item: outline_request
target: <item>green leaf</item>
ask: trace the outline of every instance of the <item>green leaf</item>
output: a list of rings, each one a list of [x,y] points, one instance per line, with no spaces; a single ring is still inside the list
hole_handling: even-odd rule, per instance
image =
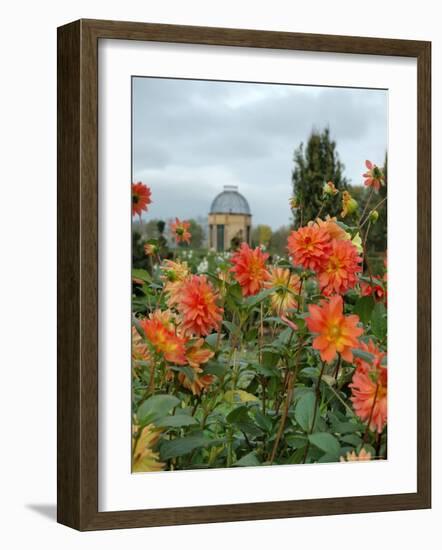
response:
[[[156,426],[161,427],[182,427],[199,424],[194,417],[186,415],[175,415],[173,416],[167,416],[163,418],[156,422]]]
[[[371,329],[374,334],[378,339],[382,340],[386,337],[387,331],[387,324],[386,309],[383,303],[379,302],[374,306],[371,316]]]
[[[364,428],[360,426],[361,425],[351,422],[337,422],[332,425],[332,427],[333,431],[337,433],[344,434],[348,434],[360,431]]]
[[[375,304],[375,302],[372,296],[363,296],[357,301],[354,307],[353,313],[358,315],[361,321],[366,325],[370,320],[371,315]]]
[[[232,334],[239,334],[240,332],[240,330],[238,326],[237,326],[233,323],[229,321],[224,320],[222,323],[229,331]]]
[[[328,455],[336,457],[339,457],[340,451],[340,446],[338,440],[332,435],[328,433],[324,432],[314,433],[308,436],[310,442]]]
[[[315,408],[315,402],[316,400],[314,392],[310,391],[305,393],[304,393],[298,401],[295,410],[295,418],[297,422],[301,427],[304,431],[309,432],[312,427],[311,425],[313,421],[314,412]]]
[[[209,361],[208,363],[204,365],[204,374],[212,374],[220,378],[220,377],[225,376],[224,375],[226,371],[226,365],[218,362],[216,361]]]
[[[224,395],[224,400],[231,404],[238,403],[256,402],[260,400],[256,396],[249,393],[243,390],[228,390]]]
[[[290,448],[297,449],[303,448],[305,447],[307,443],[307,438],[304,436],[293,435],[285,437],[285,440],[287,444]]]
[[[262,362],[263,366],[268,368],[276,366],[280,358],[280,355],[269,351],[264,351],[262,355]]]
[[[138,419],[142,424],[155,423],[165,416],[175,407],[181,402],[176,396],[161,394],[163,395],[154,395],[150,397],[139,406],[137,413]]]
[[[355,447],[357,447],[361,444],[362,440],[360,437],[354,434],[346,434],[348,435],[344,435],[341,439],[342,442],[347,443]]]
[[[370,353],[365,351],[358,348],[353,348],[352,351],[353,355],[357,357],[370,364],[372,364],[374,358],[373,354]]]
[[[142,281],[150,283],[151,282],[151,278],[149,274],[146,270],[142,269],[134,269],[136,268],[132,269],[132,278],[134,278],[142,280]]]
[[[179,438],[171,440],[164,440],[160,446],[160,455],[162,460],[166,460],[187,454],[191,452],[195,449],[207,446],[211,441],[200,435],[192,435],[183,438]]]
[[[274,293],[274,289],[266,289],[253,296],[250,296],[244,300],[245,305],[249,306],[250,307],[254,306],[258,304],[264,300],[270,295]]]
[[[195,380],[195,370],[188,366],[170,366],[169,368],[174,371],[183,374],[192,382]]]
[[[218,333],[214,333],[209,335],[205,338],[205,341],[210,347],[215,348],[216,344],[218,340]],[[222,337],[222,335],[221,334],[220,341]]]
[[[257,457],[256,453],[254,452],[250,452],[234,463],[233,466],[241,466],[245,467],[250,466],[258,466],[261,464]]]
[[[226,419],[228,423],[232,423],[243,420],[247,419],[248,420],[249,419],[248,412],[248,407],[244,405],[240,405],[242,406],[237,407],[230,412],[227,416]]]
[[[267,432],[271,432],[273,425],[272,420],[267,416],[263,414],[259,408],[256,408],[255,413],[255,421],[258,426],[262,429]]]

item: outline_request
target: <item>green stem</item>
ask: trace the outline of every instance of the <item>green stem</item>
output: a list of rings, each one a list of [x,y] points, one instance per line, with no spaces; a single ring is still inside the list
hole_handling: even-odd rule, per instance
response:
[[[326,363],[323,360],[321,369],[316,388],[316,393],[314,407],[313,417],[311,425],[309,430],[308,435],[311,435],[314,429],[316,420],[318,407],[319,403],[320,393],[320,386]],[[308,439],[306,446],[302,463],[305,464],[310,444]]]

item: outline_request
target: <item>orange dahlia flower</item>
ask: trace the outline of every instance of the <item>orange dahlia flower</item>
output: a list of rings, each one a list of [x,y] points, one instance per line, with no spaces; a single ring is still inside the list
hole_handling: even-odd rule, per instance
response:
[[[191,234],[188,230],[189,230],[190,226],[190,222],[186,221],[181,221],[176,217],[175,222],[170,223],[170,228],[173,235],[177,243],[181,242],[185,242],[190,244]]]
[[[358,281],[358,275],[362,270],[361,265],[362,259],[359,255],[356,247],[351,241],[345,240],[333,240],[331,252],[325,260],[318,277],[321,290],[324,295],[329,296],[336,293],[341,294],[354,287]]]
[[[146,362],[151,360],[151,357],[148,346],[140,335],[135,327],[133,325],[132,330],[132,348],[131,346],[132,365],[136,368],[141,360]]]
[[[178,373],[178,379],[183,386],[184,387],[192,391],[193,395],[199,395],[204,389],[212,384],[214,380],[214,376],[210,374],[206,374],[200,375],[203,371],[201,365],[207,362],[214,356],[214,352],[204,345],[204,339],[201,338],[189,345],[186,351],[186,356],[189,365],[193,370],[193,379],[188,378],[185,373]]]
[[[343,316],[343,301],[341,296],[334,296],[328,301],[322,300],[319,305],[308,305],[310,316],[306,318],[306,321],[309,331],[317,335],[313,342],[313,348],[319,351],[322,360],[331,363],[339,353],[345,361],[351,362],[353,359],[352,349],[359,346],[358,338],[363,333],[363,329],[357,326],[360,318],[356,315]]]
[[[176,307],[182,318],[182,329],[186,335],[206,336],[213,330],[218,330],[222,319],[223,309],[217,305],[218,294],[208,281],[206,275],[191,275],[182,282],[179,292],[175,298]]]
[[[327,230],[314,224],[313,225],[302,227],[296,231],[292,231],[288,238],[287,247],[292,258],[294,265],[300,265],[305,268],[317,271],[321,268],[331,249],[331,241],[330,236]]]
[[[165,259],[160,267],[162,274],[160,278],[164,284],[164,291],[168,296],[168,303],[170,307],[175,304],[179,295],[182,283],[186,277],[190,274],[190,271],[187,262],[174,261]]]
[[[148,210],[148,205],[152,203],[151,196],[151,191],[149,187],[141,182],[136,183],[132,183],[132,216],[138,215],[141,216],[142,212]]]
[[[162,312],[157,310],[147,318],[140,321],[140,326],[144,332],[147,340],[151,343],[156,352],[162,354],[166,360],[172,363],[183,365],[187,363],[185,352],[185,338],[177,335],[173,324],[169,312]]]
[[[368,160],[366,160],[365,163],[367,169],[367,172],[363,174],[364,179],[364,185],[373,188],[378,192],[380,188],[385,182],[385,177],[382,169],[375,164]]]
[[[325,220],[318,218],[313,222],[309,222],[309,226],[315,224],[321,228],[325,229],[329,233],[330,239],[343,240],[350,240],[350,234],[346,232],[343,228],[338,225],[336,217],[327,216]]]
[[[297,305],[297,301],[294,294],[299,294],[300,288],[300,279],[297,275],[290,272],[290,270],[278,267],[273,267],[270,271],[270,280],[265,283],[266,288],[275,288],[274,292],[271,296],[271,303],[274,310],[279,314],[286,312],[289,309],[295,308]]]
[[[376,357],[371,365],[363,361],[359,361],[353,376],[352,382],[349,386],[352,392],[351,400],[356,413],[362,421],[367,422],[370,430],[381,433],[387,422],[387,367],[380,363],[385,353],[378,350],[374,344],[370,342],[366,349]]]
[[[267,253],[263,253],[259,246],[252,250],[247,243],[243,242],[238,250],[236,251],[231,260],[233,267],[229,268],[234,275],[235,280],[240,284],[243,296],[250,296],[255,295],[263,289],[265,284],[270,278],[270,276],[266,268],[265,262],[269,256]]]
[[[383,286],[381,281],[375,277],[373,277],[373,284],[361,281],[360,283],[361,291],[361,296],[372,296],[377,301],[382,301],[386,300],[386,291]]]

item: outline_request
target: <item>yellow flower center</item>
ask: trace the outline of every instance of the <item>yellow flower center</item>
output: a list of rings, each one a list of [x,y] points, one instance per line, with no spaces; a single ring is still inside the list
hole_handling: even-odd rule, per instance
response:
[[[328,334],[329,332],[329,339],[334,341],[338,340],[341,336],[341,327],[338,325],[335,324],[329,327],[329,329]]]

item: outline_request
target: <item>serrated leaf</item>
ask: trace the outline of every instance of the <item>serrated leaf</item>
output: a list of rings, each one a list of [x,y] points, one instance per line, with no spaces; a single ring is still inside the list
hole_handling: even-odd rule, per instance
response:
[[[180,414],[182,415],[167,416],[157,421],[156,426],[161,427],[182,427],[194,425],[198,424],[197,420],[193,416],[186,415]]]
[[[207,446],[210,442],[210,440],[200,435],[193,435],[182,438],[178,438],[171,440],[164,440],[160,446],[160,455],[162,460],[166,460],[187,454],[198,448]]]
[[[185,375],[189,380],[193,382],[195,379],[195,370],[188,366],[170,366],[169,368],[174,371]]]
[[[249,307],[255,306],[264,300],[273,293],[274,293],[274,289],[266,289],[255,295],[247,297],[244,301],[245,305]]]
[[[244,467],[251,466],[258,466],[261,464],[255,452],[250,452],[234,463],[233,466],[240,466]]]
[[[378,339],[382,340],[385,338],[387,331],[387,326],[386,309],[383,303],[379,302],[374,306],[371,316],[371,327],[372,331]]]
[[[272,421],[268,416],[263,414],[259,408],[255,408],[255,421],[258,426],[265,431],[270,432],[272,429],[273,425]]]
[[[181,402],[177,397],[170,395],[162,394],[160,395],[154,395],[150,397],[140,405],[137,412],[137,416],[140,423],[145,424],[151,423],[155,424],[159,420],[164,417],[175,407]]]
[[[308,432],[311,430],[315,408],[315,404],[316,400],[315,395],[312,391],[310,391],[303,394],[296,404],[295,413],[295,418],[297,422],[301,427],[304,431]]]
[[[226,369],[226,365],[218,362],[216,361],[209,361],[208,363],[204,365],[204,374],[212,374],[220,378],[225,375]]]
[[[148,283],[152,282],[151,281],[151,277],[147,271],[143,269],[134,268],[133,270],[132,268],[132,279],[138,279]]]
[[[364,296],[359,298],[356,303],[354,307],[353,313],[358,315],[361,321],[366,325],[370,320],[371,315],[375,304],[375,302],[372,296]]]
[[[303,448],[306,446],[308,439],[304,436],[292,435],[286,437],[285,440],[287,444],[290,448],[297,449]]]
[[[224,395],[224,400],[231,404],[238,403],[256,402],[260,400],[255,396],[243,390],[228,390]]]
[[[356,357],[357,357],[370,364],[372,364],[374,357],[374,355],[358,348],[353,348],[352,350],[352,354]]]
[[[270,351],[264,351],[262,354],[262,364],[263,366],[268,368],[276,366],[280,358],[280,355],[272,352]]]
[[[214,333],[209,335],[205,338],[205,343],[214,349],[218,341],[218,333]],[[222,334],[221,337],[219,338],[220,342],[223,336]]]
[[[352,422],[335,422],[337,423],[333,423],[332,428],[334,432],[342,434],[348,434],[353,433],[359,431],[364,428],[359,425]]]
[[[361,444],[362,440],[361,437],[358,436],[354,434],[348,434],[341,437],[341,441],[345,443],[349,444],[355,447],[357,447]]]
[[[332,435],[323,431],[318,433],[314,433],[308,436],[310,442],[328,455],[336,458],[339,457],[340,451],[340,446],[338,440]]]

